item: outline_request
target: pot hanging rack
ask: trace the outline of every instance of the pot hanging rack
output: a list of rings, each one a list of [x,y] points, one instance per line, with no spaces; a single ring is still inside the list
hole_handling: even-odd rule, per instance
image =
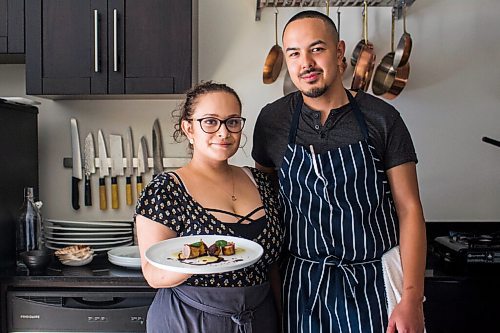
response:
[[[256,7],[255,20],[260,21],[262,10],[267,7],[360,7],[364,6],[364,0],[285,0],[256,0]],[[369,7],[394,7],[396,11],[396,17],[401,18],[402,16],[403,6],[410,7],[416,0],[395,0],[372,0],[367,2]]]

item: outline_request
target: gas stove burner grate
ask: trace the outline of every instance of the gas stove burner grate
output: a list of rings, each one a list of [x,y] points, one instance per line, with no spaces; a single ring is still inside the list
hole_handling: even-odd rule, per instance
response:
[[[450,242],[459,243],[464,245],[471,249],[500,249],[500,232],[496,232],[488,234],[480,233],[473,233],[459,232],[449,231]]]

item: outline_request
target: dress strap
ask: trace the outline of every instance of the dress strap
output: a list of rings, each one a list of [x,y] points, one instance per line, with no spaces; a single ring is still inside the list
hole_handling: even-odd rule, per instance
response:
[[[261,206],[256,208],[247,214],[243,216],[235,213],[223,210],[212,208],[206,208],[205,210],[212,212],[216,212],[226,214],[235,217],[239,218],[239,220],[235,223],[240,225],[242,221],[249,220],[250,222],[254,222],[257,220],[250,218],[250,217],[258,211],[265,208],[263,207],[265,206]]]
[[[187,191],[187,189],[179,175],[176,172],[172,171],[170,172],[169,172],[166,174],[172,175],[176,178],[179,184]]]

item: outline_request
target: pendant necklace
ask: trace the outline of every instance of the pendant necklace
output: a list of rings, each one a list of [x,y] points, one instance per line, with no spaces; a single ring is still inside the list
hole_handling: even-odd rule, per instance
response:
[[[237,197],[235,195],[235,189],[234,174],[233,170],[231,167],[231,171],[232,187],[232,193],[231,197],[232,201],[236,201],[237,199]]]

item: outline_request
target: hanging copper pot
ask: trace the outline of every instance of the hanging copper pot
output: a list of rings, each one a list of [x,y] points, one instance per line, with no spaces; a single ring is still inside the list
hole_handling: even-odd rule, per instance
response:
[[[378,65],[373,78],[372,86],[372,90],[374,94],[391,100],[397,97],[406,85],[409,75],[410,68],[408,62],[404,65],[396,69],[393,65],[395,53],[394,50],[394,36],[395,14],[394,8],[392,12],[391,37],[391,52],[385,55],[379,65]]]
[[[263,70],[263,84],[270,84],[275,82],[279,75],[283,64],[283,52],[281,48],[278,43],[278,33],[277,24],[278,12],[275,7],[275,45],[271,49],[268,54],[266,58]]]
[[[353,75],[353,80],[351,86],[351,90],[358,90],[360,89],[365,91],[368,89],[373,73],[376,57],[372,43],[368,41],[367,36],[367,21],[368,17],[367,12],[367,3],[368,2],[364,1],[363,26],[363,32],[364,42],[361,46],[358,57],[357,57]],[[351,60],[352,63],[352,57]]]
[[[393,65],[396,68],[404,66],[408,61],[411,53],[412,45],[412,39],[410,34],[406,30],[406,2],[403,2],[403,25],[404,31],[398,43],[395,53]]]
[[[286,71],[283,83],[283,93],[284,95],[288,95],[290,93],[294,92],[298,90],[294,83],[292,81],[289,73],[287,69]]]
[[[338,7],[337,10],[337,27],[338,37],[338,41],[340,41],[340,18],[341,14],[340,11],[340,7]],[[347,63],[345,55],[342,60],[342,65],[341,71],[342,75],[344,74],[347,68]]]

